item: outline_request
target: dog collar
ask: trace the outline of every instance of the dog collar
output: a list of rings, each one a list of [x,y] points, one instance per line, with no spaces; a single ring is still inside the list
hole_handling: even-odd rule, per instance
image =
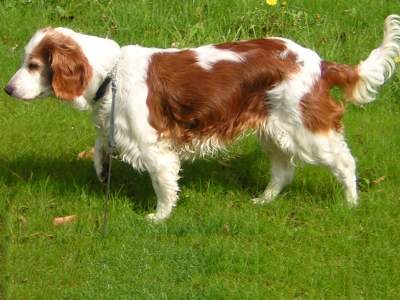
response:
[[[96,102],[104,96],[106,92],[108,86],[112,79],[110,75],[107,75],[107,76],[100,86],[96,92],[95,97],[92,99]]]
[[[96,102],[100,99],[103,98],[107,90],[108,86],[112,81],[115,82],[116,80],[116,76],[117,64],[115,64],[111,70],[101,84],[96,92],[95,96],[93,99],[94,102]]]

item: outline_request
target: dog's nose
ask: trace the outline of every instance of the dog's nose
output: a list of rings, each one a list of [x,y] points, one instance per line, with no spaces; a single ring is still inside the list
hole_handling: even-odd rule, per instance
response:
[[[7,85],[4,89],[4,90],[7,94],[11,96],[14,90],[14,87],[10,85]]]

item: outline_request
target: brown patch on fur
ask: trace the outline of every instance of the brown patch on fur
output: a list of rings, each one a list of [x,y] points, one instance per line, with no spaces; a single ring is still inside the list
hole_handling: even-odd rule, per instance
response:
[[[219,49],[234,51],[238,53],[244,53],[247,55],[256,55],[260,50],[267,51],[271,55],[275,55],[281,59],[279,60],[286,60],[290,62],[296,61],[296,55],[292,52],[288,51],[286,46],[284,42],[280,40],[276,39],[254,39],[254,40],[234,42],[230,42],[217,45],[214,46]],[[285,50],[287,51],[285,55]]]
[[[321,76],[320,80],[316,82],[311,92],[304,96],[300,103],[305,127],[314,132],[326,132],[332,129],[340,131],[342,127],[341,119],[344,112],[344,105],[340,102],[336,102],[330,94],[330,90],[334,86],[342,87],[347,98],[351,98],[352,92],[356,85],[359,79],[359,76],[356,68],[352,66],[327,62],[322,62],[321,67]]]
[[[47,79],[51,84],[56,96],[68,100],[72,100],[76,97],[82,95],[92,77],[92,69],[87,59],[79,45],[71,38],[49,28],[45,29],[46,34],[40,42],[32,52],[29,59],[33,61],[38,60],[43,63],[42,72],[45,72]]]
[[[301,111],[302,111],[303,123],[305,127],[313,132],[327,132],[332,129],[340,131],[342,127],[341,119],[344,112],[344,107],[342,103],[336,103],[330,95],[330,89],[327,83],[321,78],[314,86],[310,93],[304,96],[300,103]]]
[[[360,78],[358,72],[357,67],[343,64],[339,64],[330,62],[323,61],[321,65],[321,69],[322,77],[328,86],[329,89],[334,86],[337,86],[343,88],[345,95],[347,99],[352,99],[353,91],[357,84]]]
[[[186,143],[194,139],[202,140],[215,135],[222,141],[230,140],[246,129],[256,129],[267,119],[268,109],[268,102],[266,98],[266,92],[284,79],[290,74],[297,71],[296,56],[288,52],[285,58],[280,57],[281,53],[287,49],[281,41],[270,39],[223,44],[215,46],[220,49],[227,49],[239,53],[244,58],[243,62],[233,62],[225,60],[216,62],[209,71],[203,68],[197,63],[196,53],[188,49],[173,53],[158,53],[153,55],[149,66],[147,82],[149,89],[147,101],[150,114],[150,123],[158,132],[161,136],[173,139],[177,143]]]

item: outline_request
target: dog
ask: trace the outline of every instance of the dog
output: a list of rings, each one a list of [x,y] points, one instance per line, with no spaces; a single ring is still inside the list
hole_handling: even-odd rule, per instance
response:
[[[108,143],[112,97],[110,75],[116,86],[115,103],[115,141],[120,158],[140,171],[148,170],[157,199],[156,212],[148,215],[149,220],[161,221],[169,217],[178,199],[178,182],[182,159],[191,159],[212,154],[245,133],[255,132],[271,161],[271,179],[262,195],[252,201],[258,204],[270,202],[292,181],[295,167],[293,159],[328,167],[344,187],[348,204],[354,206],[358,204],[355,161],[345,141],[341,119],[344,112],[344,106],[332,98],[329,91],[335,86],[343,89],[347,100],[359,104],[374,101],[378,89],[395,71],[394,59],[400,55],[400,16],[392,15],[385,19],[383,41],[379,48],[372,51],[366,60],[357,65],[348,65],[325,61],[315,52],[287,39],[275,37],[202,46],[197,48],[177,49],[146,48],[138,45],[120,47],[112,40],[81,34],[65,28],[45,28],[35,33],[25,48],[25,58],[21,67],[11,79],[5,88],[7,94],[20,99],[28,100],[51,95],[70,101],[81,108],[91,107],[98,134],[94,154],[94,163],[97,175],[103,183],[107,178],[107,155],[110,151]]]

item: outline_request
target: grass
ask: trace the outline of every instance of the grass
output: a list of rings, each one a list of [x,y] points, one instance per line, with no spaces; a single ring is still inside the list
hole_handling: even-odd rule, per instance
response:
[[[172,217],[164,224],[156,225],[147,223],[143,217],[155,208],[155,199],[148,176],[134,171],[127,165],[116,163],[113,173],[109,234],[105,239],[98,230],[102,221],[104,189],[97,181],[91,162],[76,160],[77,153],[93,145],[94,130],[88,113],[76,112],[63,102],[53,99],[24,104],[0,94],[0,298],[23,299],[238,299],[313,298],[396,299],[400,298],[399,243],[400,129],[400,74],[398,73],[381,91],[377,101],[363,108],[349,107],[345,117],[346,137],[357,160],[361,194],[361,206],[355,210],[347,208],[339,185],[327,170],[319,167],[299,166],[294,182],[275,203],[261,207],[251,206],[249,199],[261,193],[269,178],[268,163],[253,137],[248,137],[233,146],[228,156],[184,164],[179,204]],[[268,6],[261,0],[235,1],[222,0],[182,1],[177,0],[85,1],[5,0],[0,3],[0,86],[4,86],[19,65],[23,46],[37,28],[48,26],[64,26],[96,35],[109,36],[122,44],[136,43],[148,46],[168,47],[173,44],[182,47],[272,35],[288,37],[317,50],[324,58],[345,63],[357,63],[381,42],[384,16],[400,11],[400,3],[395,0],[320,1],[289,0],[286,5]],[[78,214],[78,223],[56,229],[51,223],[54,216]]]

